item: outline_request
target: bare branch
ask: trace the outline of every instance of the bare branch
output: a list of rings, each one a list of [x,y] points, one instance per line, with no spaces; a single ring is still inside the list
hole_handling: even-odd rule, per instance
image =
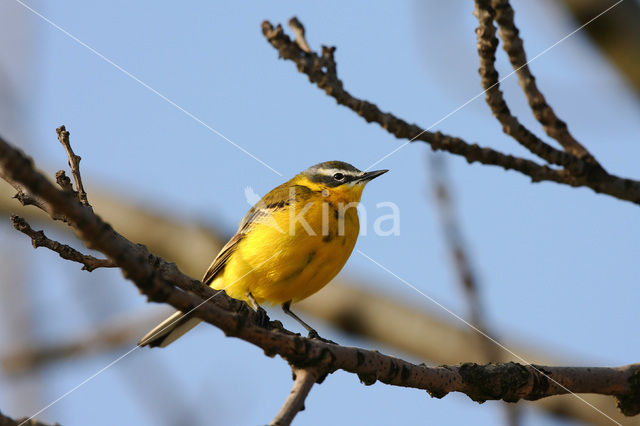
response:
[[[566,153],[547,144],[521,124],[517,118],[511,114],[500,89],[499,75],[495,67],[495,57],[498,40],[495,34],[496,30],[493,24],[494,12],[488,5],[488,1],[477,0],[474,15],[478,18],[479,25],[476,30],[477,40],[477,48],[480,60],[479,72],[483,89],[485,90],[485,98],[494,115],[502,125],[503,131],[517,141],[531,152],[550,163],[565,167],[573,166],[577,174],[583,173],[584,165],[582,161],[573,155]]]
[[[308,368],[297,368],[293,367],[292,372],[294,380],[293,386],[283,406],[271,422],[270,425],[275,426],[287,426],[291,424],[297,413],[305,409],[304,403],[306,398],[310,391],[313,385],[317,381],[320,376],[314,369]]]
[[[523,42],[519,35],[519,31],[515,25],[514,18],[514,12],[508,0],[491,0],[491,6],[488,5],[489,1],[482,0],[476,2],[477,7],[480,7],[486,11],[493,9],[491,13],[495,13],[495,18],[500,28],[500,36],[504,44],[504,49],[507,53],[510,61],[518,77],[519,82],[526,96],[534,116],[543,126],[546,133],[560,143],[567,152],[593,165],[599,165],[593,156],[571,135],[565,122],[559,119],[538,88],[534,77],[529,68]]]
[[[22,189],[17,189],[17,193],[12,197],[19,201],[23,206],[34,206],[46,212],[46,208],[42,202],[29,194],[25,193]]]
[[[559,170],[522,158],[516,157],[485,147],[481,147],[476,144],[470,144],[459,138],[436,132],[425,131],[417,125],[408,123],[392,114],[381,111],[375,104],[354,97],[343,88],[343,82],[338,78],[334,56],[335,47],[323,46],[321,55],[313,51],[309,53],[304,51],[284,33],[280,25],[274,28],[270,22],[264,21],[262,25],[263,34],[269,43],[278,51],[281,58],[293,61],[299,71],[307,75],[309,80],[339,103],[349,108],[369,122],[376,122],[390,133],[401,139],[426,141],[434,150],[443,150],[463,157],[470,163],[475,162],[515,170],[530,177],[533,182],[551,181],[577,187],[586,186],[598,193],[607,194],[616,198],[640,204],[640,181],[619,177],[608,173],[598,165],[592,165],[579,174],[571,174],[581,170],[572,168]]]
[[[63,171],[65,170],[60,170],[56,173],[55,178],[56,176],[56,181],[60,187],[64,190],[68,191],[73,192],[73,187],[71,181],[66,175],[67,174]]]
[[[176,266],[152,254],[143,246],[134,244],[122,236],[70,193],[59,189],[36,169],[29,158],[0,138],[0,167],[5,178],[18,183],[50,204],[53,212],[66,216],[78,236],[89,247],[100,251],[116,262],[123,272],[151,302],[166,303],[181,311],[191,311],[194,315],[219,328],[227,335],[237,337],[260,347],[270,356],[279,355],[295,367],[315,368],[326,375],[339,369],[356,374],[364,384],[370,385],[378,381],[393,385],[427,390],[432,396],[441,397],[456,390],[465,393],[477,401],[497,399],[514,402],[520,399],[534,400],[548,396],[569,393],[597,393],[616,396],[623,411],[628,415],[637,414],[640,408],[634,405],[640,398],[640,388],[635,381],[640,375],[640,364],[613,368],[567,367],[544,367],[511,363],[486,365],[466,364],[459,366],[431,367],[415,364],[374,351],[337,345],[318,340],[305,338],[287,331],[277,322],[271,322],[265,327],[259,325],[259,315],[246,307],[245,303],[231,298],[183,274]]]
[[[308,75],[310,81],[326,92],[330,96],[334,97],[339,104],[346,106],[361,116],[368,122],[375,122],[379,124],[390,133],[400,139],[419,140],[426,142],[435,150],[442,150],[462,156],[470,163],[477,162],[489,165],[499,166],[505,169],[513,169],[531,177],[533,181],[549,180],[563,183],[567,178],[563,172],[539,165],[533,161],[511,156],[489,148],[467,143],[462,139],[436,132],[425,131],[417,125],[408,123],[390,113],[383,112],[374,104],[354,97],[343,88],[343,83],[337,76],[337,67],[334,58],[335,47],[323,47],[321,56],[314,52],[306,53],[284,33],[280,24],[275,28],[266,20],[262,25],[263,33],[272,46],[278,50],[280,57],[291,60],[296,63],[299,71]]]
[[[69,137],[69,133],[63,124],[56,131],[58,139],[65,149],[68,157],[68,163],[69,165],[76,184],[78,198],[83,205],[88,206],[89,204],[87,195],[84,189],[81,177],[79,165],[81,158],[74,153],[70,144]]]
[[[470,322],[480,330],[487,332],[482,306],[479,295],[477,279],[472,269],[467,251],[457,219],[453,203],[449,180],[446,171],[445,159],[435,155],[430,155],[430,161],[431,181],[442,228],[446,246],[450,253],[461,289],[464,293],[469,311]],[[498,347],[487,339],[483,338],[479,340],[487,361],[499,361],[501,354],[497,351]],[[477,337],[483,337],[479,333]]]
[[[304,27],[295,16],[290,19],[288,23],[295,36],[295,41],[303,52],[311,53],[311,50],[306,40],[305,35],[305,31]]]
[[[118,266],[114,262],[108,259],[99,259],[89,255],[85,255],[73,248],[69,246],[50,239],[45,235],[43,231],[34,231],[28,223],[22,217],[15,215],[11,215],[11,221],[15,229],[25,234],[30,237],[34,248],[45,247],[59,254],[64,259],[69,260],[83,264],[82,270],[86,270],[90,272],[98,268],[103,267],[109,268]]]
[[[56,214],[52,214],[51,210],[45,201],[38,197],[34,196],[27,191],[20,185],[16,182],[10,179],[3,175],[2,170],[0,170],[0,178],[4,180],[10,184],[17,192],[12,198],[16,199],[23,206],[34,206],[46,213],[54,220],[59,220],[66,223],[66,218]]]

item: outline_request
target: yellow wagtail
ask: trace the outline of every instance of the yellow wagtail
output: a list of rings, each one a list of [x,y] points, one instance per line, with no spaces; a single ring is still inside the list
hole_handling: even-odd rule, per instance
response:
[[[253,309],[258,310],[261,303],[281,304],[284,312],[295,319],[309,331],[310,337],[317,336],[315,330],[290,311],[290,304],[301,300],[320,290],[340,271],[352,253],[359,233],[359,221],[356,209],[364,187],[370,180],[388,171],[363,172],[349,164],[339,161],[329,161],[312,166],[271,191],[250,209],[241,222],[236,233],[221,250],[204,276],[202,283],[216,289],[224,289],[230,297],[246,301]],[[197,325],[201,320],[193,316],[178,311],[157,326],[139,341],[140,347],[145,345],[165,347]]]

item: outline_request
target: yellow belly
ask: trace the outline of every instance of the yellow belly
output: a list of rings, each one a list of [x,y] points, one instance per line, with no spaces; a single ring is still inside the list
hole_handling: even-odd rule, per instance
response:
[[[331,210],[327,216],[326,207],[323,221],[322,202],[306,211],[304,218],[311,229],[311,233],[299,222],[290,230],[291,215],[286,209],[274,213],[270,222],[256,224],[244,237],[228,261],[224,269],[214,280],[211,285],[214,289],[224,289],[228,295],[237,299],[246,300],[249,292],[258,303],[281,304],[289,301],[296,302],[314,294],[327,284],[342,268],[350,256],[356,242],[359,231],[359,224],[356,208],[349,208],[344,215],[344,229],[340,233],[338,216]]]

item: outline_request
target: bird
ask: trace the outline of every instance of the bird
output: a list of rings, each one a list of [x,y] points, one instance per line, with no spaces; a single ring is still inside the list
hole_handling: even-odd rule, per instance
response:
[[[319,338],[318,333],[291,310],[290,305],[306,298],[320,290],[339,273],[352,253],[359,233],[359,221],[357,209],[365,184],[389,170],[362,171],[343,161],[326,161],[310,167],[269,192],[251,207],[240,223],[237,231],[223,247],[205,273],[202,283],[218,290],[224,290],[228,296],[247,302],[252,309],[264,312],[261,304],[281,305],[283,311],[301,324],[309,332],[308,336]],[[188,312],[177,311],[149,332],[138,342],[139,346],[166,347],[202,321]]]

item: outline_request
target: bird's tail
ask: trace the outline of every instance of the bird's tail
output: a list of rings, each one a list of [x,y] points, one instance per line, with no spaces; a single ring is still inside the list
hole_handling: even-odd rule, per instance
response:
[[[165,347],[179,338],[201,322],[199,318],[184,314],[180,311],[178,311],[158,325],[148,333],[138,342],[138,346],[161,347]]]

